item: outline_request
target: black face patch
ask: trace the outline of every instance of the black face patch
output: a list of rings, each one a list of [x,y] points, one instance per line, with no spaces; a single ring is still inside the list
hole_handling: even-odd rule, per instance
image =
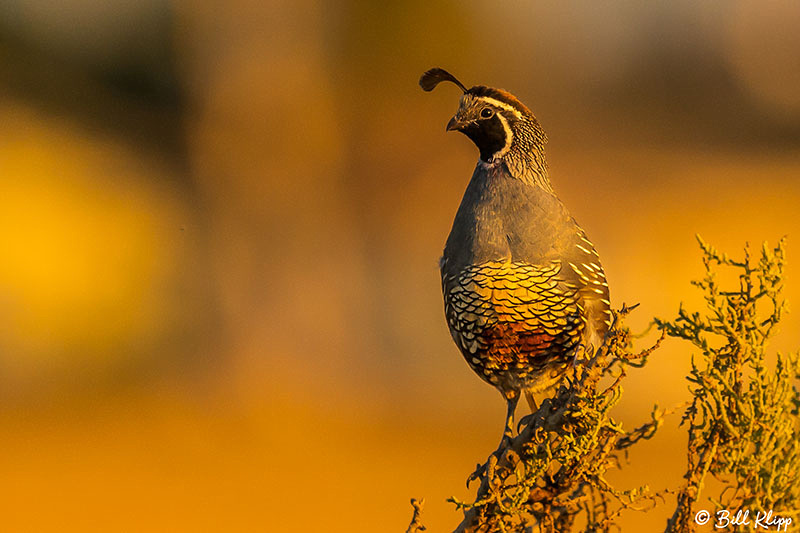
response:
[[[496,114],[488,119],[482,119],[470,124],[461,131],[471,139],[480,150],[480,158],[485,161],[489,161],[493,155],[502,149],[506,143],[506,132],[499,117]]]

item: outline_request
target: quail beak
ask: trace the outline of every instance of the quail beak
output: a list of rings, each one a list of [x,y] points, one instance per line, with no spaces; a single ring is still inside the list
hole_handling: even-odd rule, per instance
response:
[[[455,116],[451,118],[446,127],[446,131],[450,131],[461,130],[466,124],[465,122],[459,121]]]

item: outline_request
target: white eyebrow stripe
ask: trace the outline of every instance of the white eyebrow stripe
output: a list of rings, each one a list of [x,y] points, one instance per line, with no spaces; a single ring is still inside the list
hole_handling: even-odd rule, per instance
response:
[[[485,96],[477,96],[476,99],[483,101],[494,106],[511,112],[518,118],[522,118],[522,113],[515,107],[511,105],[491,97]]]

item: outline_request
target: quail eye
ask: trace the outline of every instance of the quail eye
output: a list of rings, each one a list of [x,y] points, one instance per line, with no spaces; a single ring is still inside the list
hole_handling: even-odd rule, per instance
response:
[[[490,118],[494,115],[494,111],[490,108],[486,107],[481,110],[480,115],[482,118],[486,119]]]

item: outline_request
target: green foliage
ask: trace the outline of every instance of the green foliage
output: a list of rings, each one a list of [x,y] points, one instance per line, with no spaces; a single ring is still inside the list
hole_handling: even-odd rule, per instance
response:
[[[772,250],[764,245],[756,262],[746,247],[743,261],[733,260],[699,239],[706,273],[703,279],[691,283],[703,291],[707,309],[703,312],[688,312],[682,305],[675,320],[655,320],[663,335],[649,350],[633,352],[630,333],[620,322],[631,309],[623,308],[616,316],[603,346],[595,353],[584,354],[552,397],[544,400],[537,411],[522,419],[517,437],[503,444],[468,479],[481,481],[474,503],[450,499],[465,515],[456,532],[607,532],[620,529],[614,521],[626,509],[649,510],[665,492],[677,493],[677,506],[667,525],[667,533],[695,532],[694,511],[709,473],[723,486],[711,500],[716,509],[763,511],[771,510],[780,517],[794,517],[795,529],[800,508],[800,393],[796,385],[800,375],[799,354],[777,355],[772,365],[765,350],[786,308],[782,296],[785,262],[784,241]],[[655,407],[650,421],[629,432],[610,416],[622,393],[621,382],[630,366],[641,366],[666,335],[688,341],[701,353],[693,358],[688,380],[692,397],[681,421],[688,429],[686,484],[676,491],[650,492],[646,486],[623,491],[610,486],[605,474],[624,463],[626,450],[641,440],[651,438],[662,423],[666,413]],[[723,268],[734,274],[738,287],[723,287],[718,270]],[[415,516],[409,531],[421,530],[419,507],[415,504]],[[753,527],[729,525],[730,531]]]
[[[724,485],[720,494],[710,499],[717,509],[773,510],[779,516],[796,515],[800,502],[800,419],[798,415],[800,395],[795,384],[800,375],[797,354],[778,355],[774,365],[768,364],[766,347],[786,307],[781,295],[786,261],[783,240],[773,249],[763,245],[759,260],[753,261],[747,247],[742,261],[732,260],[698,238],[703,254],[706,276],[693,284],[702,290],[706,303],[705,313],[687,311],[681,306],[676,320],[656,322],[668,335],[689,341],[700,350],[699,358],[693,357],[689,379],[692,401],[683,418],[689,433],[687,482],[678,494],[678,506],[668,525],[668,532],[686,532],[694,530],[693,504],[699,499],[707,473],[712,475]],[[718,267],[731,268],[738,276],[738,288],[727,290],[720,285]]]

